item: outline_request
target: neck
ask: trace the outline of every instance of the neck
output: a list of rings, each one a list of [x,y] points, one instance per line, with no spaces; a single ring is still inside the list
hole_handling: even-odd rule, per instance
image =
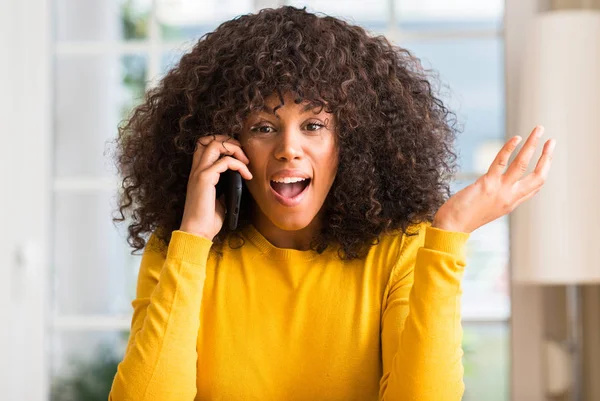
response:
[[[260,209],[257,205],[254,205],[252,223],[257,230],[273,245],[279,248],[301,250],[309,250],[311,241],[318,233],[321,228],[321,220],[318,215],[314,218],[308,226],[298,230],[285,230],[278,227],[272,223],[269,219]]]

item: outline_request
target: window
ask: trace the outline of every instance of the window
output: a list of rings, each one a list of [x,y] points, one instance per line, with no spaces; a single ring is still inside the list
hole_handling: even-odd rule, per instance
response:
[[[80,399],[105,399],[117,363],[121,357],[129,329],[131,308],[140,256],[130,256],[123,225],[116,229],[111,221],[118,185],[106,146],[115,137],[117,125],[140,100],[147,88],[155,83],[201,35],[214,29],[223,21],[258,8],[288,4],[347,18],[374,32],[384,34],[397,44],[411,50],[426,66],[439,72],[443,99],[457,115],[464,128],[458,140],[461,172],[453,187],[457,190],[470,183],[485,170],[504,140],[503,5],[502,1],[378,0],[369,2],[349,0],[280,1],[252,0],[54,0],[54,171],[52,298],[51,372],[53,400]],[[508,401],[509,337],[508,254],[508,220],[500,219],[471,234],[463,298],[466,400]]]

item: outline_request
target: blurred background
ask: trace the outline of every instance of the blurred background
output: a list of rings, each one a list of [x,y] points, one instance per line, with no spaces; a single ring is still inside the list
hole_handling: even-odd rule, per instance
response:
[[[528,22],[536,13],[556,7],[572,7],[561,2],[483,0],[316,0],[310,1],[276,0],[3,0],[0,10],[1,47],[0,78],[3,147],[1,157],[3,235],[1,305],[9,305],[0,312],[0,399],[5,400],[105,400],[127,340],[140,255],[131,255],[126,242],[126,225],[115,227],[110,219],[116,206],[118,183],[109,149],[119,124],[141,100],[145,91],[154,85],[203,34],[214,30],[222,21],[266,7],[293,5],[347,19],[412,51],[437,78],[439,95],[456,114],[462,130],[457,143],[461,170],[453,186],[457,191],[484,173],[507,136],[529,134],[510,130],[514,125],[519,61],[523,54],[522,38]],[[565,289],[510,286],[511,255],[510,222],[507,216],[474,231],[469,242],[463,300],[465,401],[557,400],[544,392],[542,363],[530,363],[532,359],[541,361],[540,338],[550,332],[561,334],[565,329],[560,316]],[[595,287],[586,297],[600,308],[600,291]],[[600,391],[587,383],[588,400],[600,400]]]

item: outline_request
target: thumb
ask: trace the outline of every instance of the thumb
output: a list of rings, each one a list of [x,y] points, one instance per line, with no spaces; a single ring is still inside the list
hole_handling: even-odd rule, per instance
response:
[[[221,219],[224,219],[226,212],[225,196],[221,195],[220,197],[215,200],[215,209]]]

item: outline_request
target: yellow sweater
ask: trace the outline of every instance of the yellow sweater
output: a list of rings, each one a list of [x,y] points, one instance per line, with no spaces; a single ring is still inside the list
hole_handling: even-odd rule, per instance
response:
[[[273,247],[252,225],[243,230],[245,244],[236,250],[224,245],[221,257],[211,250],[212,241],[178,230],[174,231],[166,253],[151,249],[156,237],[150,237],[141,262],[129,343],[113,383],[109,401],[260,400],[334,400],[459,401],[464,391],[461,341],[462,333],[460,314],[461,280],[465,268],[464,250],[469,234],[440,230],[425,222],[419,227],[419,236],[386,233],[363,260],[341,261],[333,249],[321,253]]]

